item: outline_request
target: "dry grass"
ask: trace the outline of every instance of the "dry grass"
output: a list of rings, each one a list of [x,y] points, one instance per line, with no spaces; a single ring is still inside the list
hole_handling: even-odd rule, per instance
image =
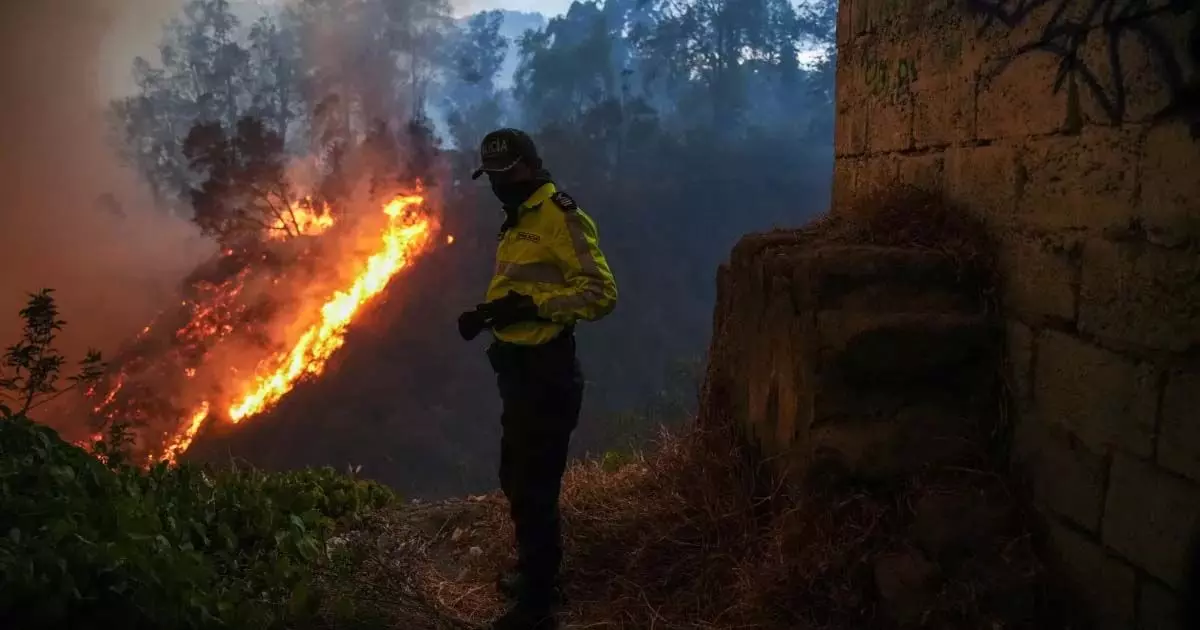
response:
[[[875,589],[874,561],[883,555],[912,545],[908,532],[913,502],[930,492],[971,492],[997,502],[1010,502],[1003,481],[987,473],[959,471],[912,480],[897,490],[872,490],[844,486],[808,490],[790,498],[748,459],[726,427],[707,431],[693,428],[681,434],[664,434],[651,455],[638,457],[614,472],[593,461],[575,464],[566,474],[563,499],[567,562],[564,570],[569,604],[564,620],[568,628],[705,629],[713,628],[852,629],[894,627]],[[512,560],[511,529],[502,497],[490,496],[395,511],[355,536],[364,561],[353,581],[341,581],[392,627],[458,628],[482,624],[503,610],[494,590],[494,576]],[[1065,627],[1051,618],[1041,567],[1032,553],[1029,537],[1018,527],[1010,527],[954,563],[943,563],[940,585],[922,605],[919,627],[968,629]]]
[[[941,194],[910,186],[898,186],[861,200],[850,206],[810,224],[803,231],[829,243],[868,245],[935,251],[945,254],[960,262],[963,268],[992,271],[996,268],[994,245],[985,225],[961,208],[949,203]]]

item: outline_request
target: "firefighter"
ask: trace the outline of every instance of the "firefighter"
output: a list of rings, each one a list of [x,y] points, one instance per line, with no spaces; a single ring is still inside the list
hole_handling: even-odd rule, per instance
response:
[[[486,174],[504,210],[494,273],[484,303],[460,316],[458,323],[461,336],[469,340],[489,328],[494,340],[486,352],[496,375],[503,407],[499,476],[515,529],[518,558],[515,570],[500,577],[498,586],[513,604],[494,624],[495,630],[556,628],[554,611],[561,602],[559,575],[562,553],[558,504],[570,437],[578,421],[584,386],[573,333],[576,322],[598,320],[613,311],[618,293],[609,265],[599,247],[596,225],[567,193],[559,190],[543,166],[532,138],[520,130],[505,128],[487,134],[480,145],[481,163],[471,179]]]

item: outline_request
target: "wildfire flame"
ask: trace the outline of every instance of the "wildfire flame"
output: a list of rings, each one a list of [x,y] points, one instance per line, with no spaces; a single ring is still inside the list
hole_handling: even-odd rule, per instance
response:
[[[268,233],[268,237],[274,240],[287,239],[293,232],[303,235],[317,235],[326,231],[334,225],[335,221],[327,206],[322,205],[318,210],[311,199],[304,199],[289,205],[287,214],[281,217]]]
[[[237,393],[226,412],[228,419],[235,424],[266,410],[279,401],[304,377],[321,375],[329,358],[344,344],[345,332],[363,306],[382,291],[394,275],[406,267],[428,247],[434,227],[428,217],[412,210],[424,202],[422,195],[398,196],[384,206],[387,223],[378,245],[356,265],[353,278],[326,299],[311,323],[295,322],[302,331],[287,351],[279,352],[258,363],[253,376],[242,386],[232,388]],[[151,453],[149,460],[173,463],[188,449],[209,416],[214,405],[205,399],[194,408],[167,439],[160,453]],[[194,310],[193,324],[209,334],[228,332],[221,327],[206,325],[208,311]],[[188,369],[187,377],[194,375],[194,370]]]
[[[188,449],[202,425],[209,415],[210,404],[206,401],[194,412],[186,425],[169,441],[161,458],[169,463],[175,463],[177,457]]]
[[[392,276],[409,263],[413,255],[423,247],[430,232],[428,219],[420,219],[409,225],[396,224],[408,207],[423,202],[421,195],[398,197],[385,206],[384,211],[389,217],[389,228],[383,236],[383,247],[369,258],[361,272],[347,289],[336,293],[321,307],[321,321],[309,328],[286,355],[272,358],[262,364],[254,385],[244,397],[229,409],[229,417],[235,423],[260,412],[277,401],[293,387],[296,381],[306,374],[316,376],[323,371],[326,361],[344,342],[345,329],[363,304],[383,290]],[[273,366],[263,371],[263,365]]]

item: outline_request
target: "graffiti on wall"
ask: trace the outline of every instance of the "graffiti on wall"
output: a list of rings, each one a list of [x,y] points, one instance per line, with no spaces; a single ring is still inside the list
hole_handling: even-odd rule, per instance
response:
[[[917,79],[917,66],[915,60],[910,58],[894,59],[882,59],[869,55],[863,62],[863,76],[868,92],[873,99],[895,105],[911,101],[913,97],[912,85]]]
[[[1186,75],[1188,65],[1200,69],[1200,3],[1194,0],[963,0],[966,11],[984,17],[980,36],[993,29],[1014,30],[1038,16],[1048,16],[1033,41],[1019,42],[1014,55],[995,69],[995,73],[1003,72],[1007,64],[1024,54],[1036,51],[1052,53],[1060,62],[1052,88],[1055,92],[1064,89],[1085,91],[1114,125],[1126,120],[1130,104],[1128,43],[1136,42],[1169,95],[1169,103],[1154,115],[1155,119],[1183,119],[1190,123],[1193,137],[1200,140],[1200,78]],[[1172,43],[1161,29],[1164,20],[1176,24],[1190,23],[1190,31],[1183,48]],[[1071,98],[1069,115],[1078,120],[1081,115],[1079,98]],[[1084,45],[1094,46],[1098,43],[1104,54],[1084,57]]]

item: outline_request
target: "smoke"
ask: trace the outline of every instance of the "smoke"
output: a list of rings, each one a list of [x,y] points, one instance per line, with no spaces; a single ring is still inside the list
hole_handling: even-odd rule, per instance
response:
[[[540,13],[547,16],[551,16],[563,13],[569,8],[572,0],[451,0],[453,14],[460,17],[470,15],[482,11],[499,9],[513,11],[533,13]]]
[[[29,293],[44,288],[55,288],[66,329],[60,342],[70,361],[80,357],[86,346],[110,350],[138,329],[169,300],[180,279],[213,250],[186,220],[171,217],[155,209],[133,173],[120,165],[108,141],[105,108],[110,98],[129,90],[117,77],[127,77],[133,55],[152,53],[164,20],[178,10],[179,0],[42,0],[0,3],[0,81],[5,95],[0,101],[3,149],[0,153],[0,246],[4,258],[0,270],[0,342],[9,343],[18,332],[16,315]]]

